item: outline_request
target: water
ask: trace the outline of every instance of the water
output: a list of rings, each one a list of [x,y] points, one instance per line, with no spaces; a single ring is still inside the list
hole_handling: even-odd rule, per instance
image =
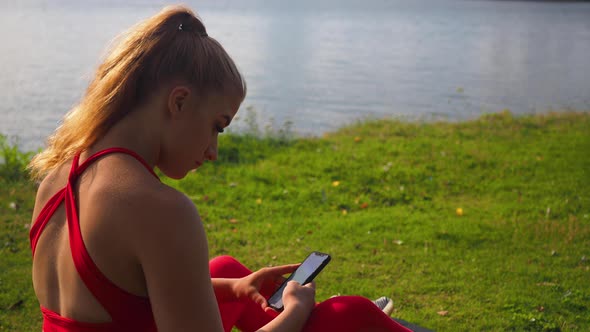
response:
[[[281,0],[219,1],[186,1],[203,18],[210,34],[223,44],[244,73],[249,87],[249,94],[242,107],[254,107],[261,124],[273,122],[276,127],[290,120],[296,133],[318,135],[359,119],[390,117],[460,120],[474,118],[481,114],[508,109],[518,114],[541,112],[560,108],[590,109],[590,3],[462,0],[384,0],[354,1],[350,0],[298,1]],[[109,41],[118,33],[161,8],[163,1],[119,1],[27,0],[0,4],[0,133],[18,137],[24,149],[38,148],[59,123],[62,117],[79,99]]]

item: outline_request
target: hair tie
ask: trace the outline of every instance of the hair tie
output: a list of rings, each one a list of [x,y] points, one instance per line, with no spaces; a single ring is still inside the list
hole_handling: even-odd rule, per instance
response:
[[[208,37],[208,35],[206,31],[204,31],[197,34],[200,36],[203,37]],[[179,31],[184,31],[183,26],[183,25],[184,24],[180,23],[177,29]]]

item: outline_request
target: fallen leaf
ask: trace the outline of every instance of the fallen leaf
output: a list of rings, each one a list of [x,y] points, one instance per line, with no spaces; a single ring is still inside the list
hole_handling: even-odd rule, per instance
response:
[[[237,219],[233,218],[232,217],[229,221],[230,223],[235,224],[239,222]]]
[[[336,187],[340,185],[340,181],[333,181],[332,184],[332,186]]]
[[[366,202],[365,202],[361,204],[360,207],[361,209],[365,209],[368,208],[369,204]]]
[[[446,316],[448,315],[448,311],[444,310],[446,311],[440,311],[436,313],[441,316]]]
[[[357,135],[354,139],[354,141],[358,143],[358,142],[362,141],[362,138],[358,136]]]
[[[456,214],[459,216],[463,216],[464,213],[462,207],[461,209],[460,207],[456,209]]]

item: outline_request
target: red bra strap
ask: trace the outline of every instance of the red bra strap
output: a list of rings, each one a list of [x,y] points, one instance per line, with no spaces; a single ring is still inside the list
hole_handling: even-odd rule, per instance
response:
[[[121,306],[130,301],[121,301],[122,298],[133,300],[135,296],[123,290],[114,284],[101,272],[92,259],[89,254],[83,240],[76,206],[75,187],[76,182],[80,174],[92,163],[102,156],[112,153],[120,153],[129,154],[139,161],[157,178],[157,176],[149,166],[139,155],[132,151],[122,148],[111,148],[95,153],[79,166],[79,154],[75,156],[72,165],[65,191],[65,203],[68,226],[70,245],[73,260],[78,274],[89,290],[109,314],[114,322],[124,320],[121,314],[126,311]]]
[[[96,160],[108,154],[115,153],[120,153],[127,154],[133,157],[141,163],[154,177],[159,178],[152,168],[140,155],[133,151],[125,148],[115,147],[102,150],[92,155],[80,165],[78,167],[79,161],[79,154],[75,156],[70,173],[70,177],[71,179],[74,173],[76,178],[85,171],[85,169],[89,166]]]
[[[37,244],[43,230],[53,214],[63,201],[65,197],[65,187],[56,193],[45,205],[35,221],[29,233],[30,243],[33,257],[34,256]]]

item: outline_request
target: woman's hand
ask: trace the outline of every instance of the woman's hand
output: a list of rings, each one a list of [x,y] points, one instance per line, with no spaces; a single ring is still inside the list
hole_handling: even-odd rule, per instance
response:
[[[233,284],[233,292],[238,300],[249,299],[259,304],[263,310],[273,310],[268,307],[266,298],[260,293],[262,292],[270,295],[273,292],[283,283],[285,279],[283,275],[294,272],[300,264],[288,265],[263,268],[254,272],[247,276],[239,279]]]
[[[288,311],[294,308],[299,308],[308,313],[309,314],[315,305],[315,283],[311,282],[305,285],[301,285],[301,284],[295,281],[289,281],[283,293],[283,297],[282,298],[285,311]]]

